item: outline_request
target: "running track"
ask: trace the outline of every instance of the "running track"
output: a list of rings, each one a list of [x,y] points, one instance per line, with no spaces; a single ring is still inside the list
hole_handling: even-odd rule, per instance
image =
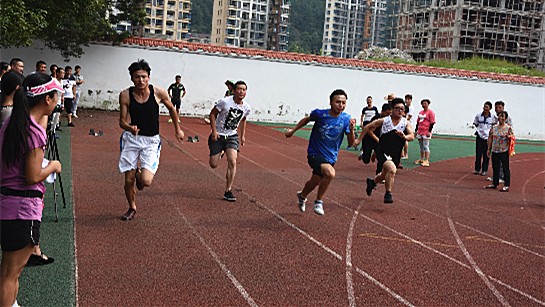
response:
[[[396,178],[393,207],[382,204],[384,187],[380,185],[370,198],[364,194],[364,178],[374,173],[374,166],[363,166],[352,153],[341,151],[336,168],[337,174],[326,195],[325,216],[316,215],[308,204],[305,214],[298,211],[295,194],[311,174],[306,161],[306,140],[295,137],[287,139],[277,130],[251,124],[247,127],[247,143],[240,152],[234,192],[238,199],[234,204],[222,200],[225,181],[225,161],[215,170],[208,168],[208,149],[205,141],[210,128],[198,119],[183,119],[183,128],[187,135],[200,135],[200,143],[175,143],[172,127],[161,117],[162,152],[159,170],[151,187],[137,194],[137,215],[133,221],[125,222],[118,219],[127,209],[123,188],[123,175],[117,172],[119,144],[118,112],[83,111],[71,134],[74,188],[77,276],[77,302],[79,306],[438,306],[545,306],[545,154],[519,154],[511,159],[512,183],[510,193],[483,190],[483,177],[470,174],[473,162],[471,157],[435,163],[430,167],[399,171]],[[104,130],[104,137],[86,135],[90,128]]]

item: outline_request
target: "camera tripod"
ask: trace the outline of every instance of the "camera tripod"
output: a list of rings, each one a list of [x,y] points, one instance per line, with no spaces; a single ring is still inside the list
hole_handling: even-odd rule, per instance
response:
[[[47,148],[47,160],[60,160],[60,158],[57,143],[56,141],[57,137],[55,130],[57,125],[51,125],[48,135]],[[58,207],[57,196],[58,194],[56,188],[56,180],[54,180],[52,184],[53,185],[55,217],[55,222],[58,222]],[[57,174],[59,180],[61,192],[63,203],[63,208],[66,208],[66,203],[64,190],[62,180],[61,173]]]

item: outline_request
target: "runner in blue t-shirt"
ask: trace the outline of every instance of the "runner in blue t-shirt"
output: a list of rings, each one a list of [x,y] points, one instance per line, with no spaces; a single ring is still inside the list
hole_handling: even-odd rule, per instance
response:
[[[331,93],[330,98],[330,109],[317,109],[312,111],[310,115],[303,117],[293,129],[288,129],[285,133],[286,137],[291,137],[295,132],[309,123],[310,121],[314,121],[307,152],[308,163],[312,170],[312,176],[306,183],[302,191],[297,192],[299,208],[303,213],[305,211],[307,196],[313,191],[316,186],[319,186],[314,206],[314,212],[322,216],[324,213],[322,199],[331,181],[335,176],[335,172],[334,165],[337,160],[338,152],[342,142],[344,134],[347,134],[349,147],[355,142],[355,130],[356,120],[352,118],[348,114],[343,112],[346,106],[347,95],[344,90],[338,89]]]

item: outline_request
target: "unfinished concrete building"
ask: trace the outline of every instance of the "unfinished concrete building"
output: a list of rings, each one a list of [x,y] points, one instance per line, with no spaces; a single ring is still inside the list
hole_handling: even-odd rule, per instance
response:
[[[474,56],[505,59],[509,61],[544,70],[545,44],[545,6],[542,0],[391,0],[389,10],[393,15],[390,26],[393,34],[389,47],[395,47],[410,52],[416,61],[439,60],[458,60]]]

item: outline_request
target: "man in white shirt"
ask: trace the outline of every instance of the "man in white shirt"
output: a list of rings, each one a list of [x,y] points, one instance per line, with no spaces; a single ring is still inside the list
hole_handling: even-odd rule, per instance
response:
[[[412,106],[412,101],[413,99],[412,94],[406,94],[404,98],[405,98],[405,116],[407,120],[411,123],[411,126],[415,127],[414,113],[414,106]],[[408,142],[406,142],[404,146],[403,152],[402,155],[402,159],[408,159]]]
[[[476,128],[477,129],[475,133],[476,137],[476,153],[475,166],[473,174],[479,174],[483,176],[487,174],[489,163],[489,158],[486,152],[487,152],[488,145],[487,145],[490,129],[492,125],[495,121],[495,117],[490,111],[492,107],[492,103],[490,101],[486,101],[483,107],[483,111],[476,114],[473,123]]]
[[[246,97],[247,86],[244,81],[237,81],[235,85],[234,95],[220,99],[210,112],[210,117],[211,135],[209,136],[208,143],[210,151],[209,163],[212,168],[216,168],[224,153],[227,157],[228,165],[226,177],[226,189],[224,195],[224,199],[230,201],[236,201],[236,198],[231,191],[236,172],[236,162],[240,144],[241,147],[245,142],[245,135],[246,119],[251,110],[250,105],[242,100]],[[240,134],[237,133],[237,129]]]

